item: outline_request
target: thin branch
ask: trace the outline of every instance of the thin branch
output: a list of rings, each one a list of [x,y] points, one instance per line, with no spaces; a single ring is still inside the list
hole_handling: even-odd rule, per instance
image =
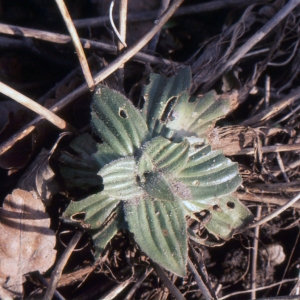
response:
[[[118,47],[118,54],[121,54],[124,49],[124,47],[127,47],[126,42],[126,36],[127,16],[127,10],[128,0],[121,0],[119,4],[119,17],[120,15],[119,22],[119,26],[120,38],[121,38],[118,42],[117,49]],[[117,76],[118,78],[121,91],[124,92],[124,65],[121,65],[117,71]]]
[[[241,125],[250,126],[256,125],[263,122],[268,120],[277,115],[284,109],[290,105],[296,100],[300,99],[300,88],[296,88],[296,89],[292,91],[289,95],[285,96],[282,100],[277,102],[273,105],[269,107],[269,108],[262,111],[256,115],[248,119],[241,123]]]
[[[43,120],[43,119],[40,115],[22,128],[15,134],[6,141],[0,145],[0,155],[2,154],[11,148],[15,143],[31,133],[35,128],[39,122]],[[49,109],[50,111],[55,112],[59,111],[60,110],[69,104],[77,98],[82,95],[88,91],[88,87],[87,84],[83,84],[58,102]]]
[[[77,32],[73,23],[71,17],[65,4],[63,0],[55,0],[57,4],[63,18],[65,22],[72,39],[78,58],[85,78],[90,90],[93,91],[95,86],[94,83],[93,78],[90,71],[88,63],[79,38]]]
[[[272,19],[271,19],[263,26],[251,37],[229,58],[227,59],[225,63],[221,65],[212,78],[207,84],[202,87],[204,90],[210,88],[216,81],[219,78],[234,65],[240,61],[256,44],[260,41],[286,17],[296,6],[300,4],[300,0],[290,0],[280,11],[276,13]]]
[[[286,172],[283,161],[282,162],[281,156],[279,152],[276,152],[276,156],[279,167],[286,182],[290,182],[290,181],[286,173]]]
[[[190,272],[192,273],[195,280],[203,295],[207,300],[216,299],[210,292],[209,290],[203,281],[197,270],[194,265],[190,258],[188,256],[188,267]]]
[[[260,231],[260,227],[258,225],[254,230],[253,247],[252,252],[253,254],[252,259],[251,278],[251,290],[252,288],[251,294],[251,298],[252,300],[256,299],[256,279],[257,267],[258,247],[259,235]],[[257,209],[257,213],[256,217],[259,219],[261,217],[261,213],[262,207],[260,206],[259,205]]]
[[[280,284],[284,283],[293,282],[297,280],[298,279],[288,279],[284,280],[280,281],[282,282],[275,283],[270,285],[257,288],[256,291],[259,291],[271,288]],[[232,293],[218,299],[219,300],[224,300],[230,297],[236,296],[237,295],[246,294],[252,292],[252,289],[249,289],[249,290],[237,292]],[[294,297],[288,298],[286,299],[295,300],[299,300],[299,296]],[[269,300],[275,300],[277,299],[273,297],[274,298],[269,298]],[[281,298],[276,298],[278,299],[283,299]],[[262,300],[264,299],[259,299]]]
[[[300,143],[296,143],[298,144],[289,144],[283,145],[267,146],[261,147],[261,152],[263,153],[267,153],[291,151],[296,151],[300,150]],[[255,153],[255,149],[252,147],[248,147],[250,148],[245,148],[239,151],[233,152],[226,152],[226,155],[252,155]]]
[[[47,287],[49,287],[49,282],[39,273],[36,275],[38,280]],[[57,300],[66,300],[57,290],[56,292],[55,290],[54,295],[56,299]]]
[[[83,232],[81,231],[77,231],[71,240],[68,246],[57,263],[51,275],[51,280],[49,284],[49,286],[43,298],[43,300],[47,300],[52,299],[53,296],[57,287],[59,281],[63,270],[69,258],[83,234]]]
[[[257,226],[259,226],[269,221],[277,216],[290,207],[300,199],[300,193],[292,199],[287,202],[286,204],[272,212],[272,213],[264,217],[258,221],[248,226],[247,228],[253,228]]]
[[[130,291],[128,293],[124,299],[124,300],[128,300],[132,299],[133,296],[135,292],[140,286],[147,277],[152,273],[153,269],[152,267],[149,267],[138,279],[132,287]]]
[[[249,0],[224,0],[220,1],[216,1],[198,4],[199,5],[192,5],[179,8],[174,14],[174,16],[180,16],[194,14],[202,13],[233,7],[237,8],[238,7],[244,7],[249,5],[261,1]],[[102,26],[109,21],[108,15],[103,17],[90,18],[74,20],[74,24],[76,28],[93,27]],[[155,20],[159,10],[146,11],[148,12],[136,13],[128,14],[128,22],[140,22],[144,21]],[[113,15],[114,20],[118,20],[119,16],[117,15]]]
[[[168,289],[173,296],[174,296],[176,300],[185,300],[185,298],[180,292],[174,284],[167,276],[160,266],[157,264],[153,262],[151,263],[153,267],[153,268],[157,275]]]
[[[160,9],[159,7],[157,15],[156,17],[157,19],[160,18],[167,9],[170,3],[170,0],[161,0]],[[156,33],[156,34],[149,43],[148,48],[148,50],[155,52],[156,48],[159,38],[161,31],[161,30]]]
[[[252,183],[246,184],[244,185],[247,190],[252,192],[255,193],[260,193],[264,194],[267,193],[272,194],[276,193],[276,194],[300,192],[300,180],[294,180],[296,181],[288,182],[282,182],[274,183],[270,184],[269,182],[268,184],[262,183]],[[274,173],[271,174],[274,175]]]
[[[23,27],[13,25],[9,25],[0,23],[0,33],[16,36],[33,38],[35,39],[42,40],[50,42],[55,43],[65,44],[70,42],[71,40],[70,36],[62,34],[55,33]],[[113,45],[108,44],[101,42],[91,40],[82,38],[79,38],[84,48],[88,49],[92,48],[99,49],[111,54],[117,54],[117,47]],[[139,52],[134,55],[133,58],[140,61],[147,62],[153,64],[164,64],[168,65],[172,64],[175,65],[177,64],[166,59],[159,58],[154,56]]]
[[[169,19],[184,0],[176,0],[169,8],[167,12],[163,16],[144,37],[113,62],[107,67],[95,75],[94,79],[96,85],[103,80],[111,74],[123,64],[135,55],[140,49],[144,47],[147,43],[155,34]],[[15,142],[16,141],[21,139],[28,134],[33,131],[36,125],[41,119],[40,117],[34,120],[24,127],[9,140],[0,145],[0,155],[2,154],[12,147]],[[88,88],[87,84],[83,84],[80,86],[49,109],[53,112],[58,111],[66,106],[80,96],[87,92]]]
[[[155,21],[155,24],[151,30],[147,33],[136,43],[131,47],[123,54],[109,65],[109,66],[105,68],[101,71],[95,76],[95,83],[97,84],[103,80],[111,74],[127,61],[147,44],[153,37],[163,26],[171,17],[181,4],[185,0],[175,0],[166,12],[160,19]]]
[[[118,51],[120,54],[124,47],[127,47],[126,42],[126,36],[127,18],[127,14],[128,0],[122,0],[120,1],[119,12],[119,17],[120,15],[119,22],[119,31],[121,39],[118,43]],[[124,43],[120,42],[123,41]]]
[[[232,194],[237,197],[240,200],[256,202],[264,204],[283,205],[289,200],[289,199],[281,197],[271,196],[261,194],[247,193],[236,192]],[[300,209],[300,203],[295,202],[291,207],[293,207],[299,209]]]
[[[219,73],[223,74],[227,69],[235,64],[242,58],[243,58],[246,53],[252,49],[254,45],[255,45],[261,40],[276,26],[298,5],[300,4],[300,0],[290,0],[279,12],[275,14],[273,18],[270,20],[259,30],[249,39],[247,41],[241,48],[239,48],[235,54],[233,54],[231,58],[229,58],[225,65],[222,68]]]
[[[62,119],[46,108],[15,90],[11,88],[5,84],[1,82],[0,83],[0,92],[26,107],[35,112],[46,119],[57,127],[63,130],[72,131],[76,131],[73,127]]]

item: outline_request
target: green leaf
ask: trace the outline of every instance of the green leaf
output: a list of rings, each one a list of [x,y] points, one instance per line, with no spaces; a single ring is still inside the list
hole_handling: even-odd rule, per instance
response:
[[[99,230],[90,231],[94,242],[95,252],[94,257],[95,255],[95,259],[98,259],[108,243],[120,229],[124,228],[124,214],[122,209],[122,205],[120,205],[113,214],[105,223]]]
[[[75,223],[89,229],[97,229],[101,227],[105,221],[116,207],[120,201],[102,193],[98,193],[88,197],[83,200],[70,203],[63,215],[63,218],[69,219]]]
[[[212,151],[210,146],[208,145],[201,146],[202,139],[194,138],[190,140],[192,144],[190,148],[188,162],[180,172],[176,176],[176,180],[182,183],[191,191],[192,197],[190,200],[206,201],[208,199],[214,198],[229,194],[234,191],[240,185],[242,181],[238,171],[238,167],[236,163],[234,163],[223,155],[221,151]]]
[[[129,227],[130,232],[132,232],[137,243],[144,252],[153,260],[169,271],[170,271],[182,277],[184,277],[186,273],[187,251],[187,238],[186,223],[182,208],[179,201],[156,201],[150,197],[146,197],[135,202],[129,201],[124,203],[124,207],[125,217]]]
[[[97,152],[97,145],[96,143],[89,134],[84,134],[74,139],[69,146],[78,154],[77,155],[73,155],[67,152],[62,152],[59,159],[61,164],[60,165],[60,173],[64,180],[64,185],[69,189],[75,188],[88,189],[92,187],[99,186],[101,185],[101,178],[96,174],[100,168],[100,166],[93,156],[93,154]]]
[[[132,103],[121,94],[104,86],[100,86],[95,93],[91,107],[92,107],[92,123],[95,130],[104,142],[120,156],[129,156],[134,154],[135,150],[139,148],[141,144],[148,140],[149,138],[147,126],[139,111],[132,105]]]
[[[150,173],[145,173],[141,182],[141,186],[148,194],[149,195],[155,199],[158,199],[162,201],[174,201],[175,197],[171,188],[167,180],[164,175],[158,172],[152,172]]]
[[[87,188],[93,184],[103,184],[103,191],[78,202],[71,202],[63,216],[89,230],[95,242],[96,258],[100,255],[108,242],[120,228],[128,228],[134,235],[136,241],[143,251],[154,261],[170,271],[180,276],[185,276],[187,253],[187,233],[185,215],[200,220],[217,241],[220,238],[227,239],[233,235],[236,230],[248,224],[252,219],[251,212],[236,199],[230,195],[241,183],[237,165],[223,155],[221,151],[213,151],[207,143],[206,133],[218,118],[223,117],[230,109],[230,99],[226,96],[217,96],[214,90],[201,97],[189,96],[187,91],[191,80],[190,70],[186,68],[178,71],[178,75],[169,78],[152,73],[149,84],[144,88],[142,95],[145,101],[141,112],[134,107],[131,102],[122,95],[103,86],[99,87],[94,97],[92,105],[92,125],[102,140],[103,144],[96,144],[88,134],[75,139],[71,146],[78,155],[62,154],[61,160],[64,164],[62,172],[70,185],[82,185]],[[191,230],[192,239],[202,241]],[[215,241],[204,241],[208,245],[216,245]]]
[[[149,172],[154,169],[158,171],[168,173],[172,173],[172,176],[179,172],[185,165],[188,158],[189,142],[186,140],[180,143],[176,143],[172,142],[165,138],[160,136],[155,138],[148,142],[143,145],[140,156],[139,163],[138,167],[140,176],[145,172]]]
[[[209,221],[204,223],[204,225],[208,231],[218,237],[225,239],[229,238],[239,229],[246,226],[253,220],[253,216],[250,212],[238,199],[231,195],[228,195],[217,198],[215,198],[204,201],[184,201],[185,206],[189,212],[196,212],[206,210],[210,215],[205,217],[209,219]]]
[[[145,102],[142,110],[142,114],[147,123],[151,136],[156,135],[161,131],[154,130],[156,125],[157,121],[162,122],[168,117],[173,105],[176,101],[177,97],[185,90],[190,86],[191,80],[191,72],[189,68],[185,68],[179,70],[177,75],[167,78],[162,75],[156,74],[150,74],[150,81],[148,85],[144,87],[142,94]]]
[[[217,95],[215,91],[211,91],[200,97],[190,96],[186,90],[178,98],[166,122],[167,122],[166,127],[175,132],[174,138],[194,136],[205,138],[207,132],[209,128],[214,126],[215,122],[226,115],[231,110],[230,99]]]
[[[102,168],[98,174],[102,176],[103,180],[104,188],[103,192],[111,196],[116,199],[122,200],[126,200],[137,197],[142,196],[144,192],[137,182],[137,177],[136,166],[135,161],[133,157],[127,157],[116,160]]]

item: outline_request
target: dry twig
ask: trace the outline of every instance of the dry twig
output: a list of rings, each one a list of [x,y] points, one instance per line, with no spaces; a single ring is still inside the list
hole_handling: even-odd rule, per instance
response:
[[[253,253],[252,259],[251,278],[251,290],[252,288],[251,294],[251,298],[252,300],[256,299],[256,279],[257,267],[258,247],[259,236],[260,228],[258,225],[254,230],[253,245],[252,253]],[[259,205],[257,208],[257,214],[256,216],[258,220],[261,216],[261,213],[262,207]]]
[[[131,58],[151,40],[151,39],[162,27],[169,19],[184,0],[175,0],[172,4],[167,11],[162,17],[144,37],[139,41],[113,62],[107,67],[95,75],[94,78],[95,84],[97,84],[103,80],[115,71],[122,65]],[[21,139],[28,134],[33,131],[36,125],[42,118],[36,118],[6,142],[0,145],[0,155],[7,151],[16,141]],[[52,106],[50,110],[54,112],[58,111],[89,90],[87,84],[83,84],[71,93]]]
[[[192,5],[179,8],[174,14],[174,16],[179,16],[193,14],[203,13],[222,9],[230,7],[243,7],[261,1],[249,0],[224,0],[220,1],[216,1],[198,4],[199,5]],[[74,20],[74,24],[76,28],[91,27],[102,26],[109,21],[108,15],[103,17],[90,18]],[[139,22],[151,20],[155,20],[158,14],[159,10],[149,11],[140,13],[136,13],[128,14],[127,18],[129,22]],[[120,17],[117,15],[113,16],[114,20],[116,20]]]
[[[292,199],[287,202],[286,204],[272,212],[272,213],[264,217],[258,221],[248,226],[248,228],[253,228],[257,226],[259,226],[269,221],[277,216],[290,207],[300,199],[300,193]]]
[[[32,38],[46,41],[54,43],[65,44],[69,43],[71,40],[70,36],[62,34],[54,33],[46,31],[33,29],[17,26],[0,23],[0,33],[16,36]],[[89,39],[79,38],[84,48],[88,49],[92,48],[99,49],[111,54],[117,54],[117,47],[113,45],[107,44],[102,42],[94,41]],[[132,58],[143,62],[147,62],[151,64],[164,64],[168,65],[177,63],[173,62],[166,59],[160,58],[144,53],[138,52]]]
[[[46,119],[53,124],[59,128],[63,130],[75,132],[77,131],[69,124],[49,110],[39,104],[31,99],[27,97],[15,90],[11,88],[5,84],[1,82],[0,83],[0,92],[14,100],[19,103],[30,109]]]
[[[57,4],[63,18],[65,22],[72,39],[78,58],[85,78],[90,90],[93,91],[94,89],[94,83],[93,78],[90,71],[81,43],[74,25],[72,21],[71,17],[65,4],[63,0],[55,0]]]
[[[53,296],[61,276],[63,270],[69,258],[83,234],[83,232],[81,231],[77,231],[71,240],[68,246],[65,250],[64,252],[57,263],[51,275],[51,280],[49,284],[49,286],[43,298],[43,300],[47,300],[52,299]]]
[[[178,300],[185,300],[185,298],[180,292],[170,279],[167,276],[159,265],[153,262],[152,261],[152,265],[154,270],[158,276],[162,281],[166,287],[167,287],[171,294]]]

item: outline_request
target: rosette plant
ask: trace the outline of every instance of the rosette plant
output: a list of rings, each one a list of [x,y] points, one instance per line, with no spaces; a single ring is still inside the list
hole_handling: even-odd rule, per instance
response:
[[[70,203],[65,212],[63,218],[83,227],[91,233],[94,242],[96,259],[111,239],[121,228],[129,230],[142,251],[167,270],[181,276],[185,276],[187,259],[187,239],[194,234],[186,225],[186,216],[197,219],[201,214],[207,217],[204,225],[209,232],[219,239],[228,239],[239,229],[248,224],[252,217],[248,209],[231,194],[242,182],[237,165],[223,155],[221,151],[213,151],[208,143],[205,136],[209,128],[213,126],[216,120],[226,115],[230,109],[230,99],[219,95],[212,91],[200,97],[188,95],[188,91],[191,81],[191,75],[188,67],[178,71],[177,75],[169,78],[156,74],[152,74],[141,95],[142,108],[138,109],[123,95],[105,86],[99,85],[94,95],[91,110],[92,127],[103,142],[98,144],[88,133],[78,137],[70,145],[75,154],[65,153],[61,154],[61,173],[68,187],[78,187],[85,188],[102,185],[102,190],[82,200]]]

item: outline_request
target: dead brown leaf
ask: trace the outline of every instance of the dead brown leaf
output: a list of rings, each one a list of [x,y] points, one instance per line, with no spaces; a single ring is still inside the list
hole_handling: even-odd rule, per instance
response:
[[[49,206],[52,197],[57,191],[57,187],[56,183],[53,179],[55,175],[49,164],[49,160],[52,154],[55,149],[57,144],[56,143],[51,151],[43,149],[41,151],[33,162],[28,168],[25,174],[21,178],[19,182],[18,187],[27,191],[32,191],[37,193],[38,197],[43,201],[44,205]]]
[[[43,203],[38,198],[35,193],[25,191],[20,189],[16,189],[9,195],[4,200],[3,208],[0,213],[0,295],[5,297],[5,299],[13,299],[16,295],[21,296],[22,292],[23,275],[33,271],[45,272],[53,265],[56,255],[56,250],[53,249],[56,241],[54,232],[49,228],[50,224],[50,220],[48,215],[45,211]]]

